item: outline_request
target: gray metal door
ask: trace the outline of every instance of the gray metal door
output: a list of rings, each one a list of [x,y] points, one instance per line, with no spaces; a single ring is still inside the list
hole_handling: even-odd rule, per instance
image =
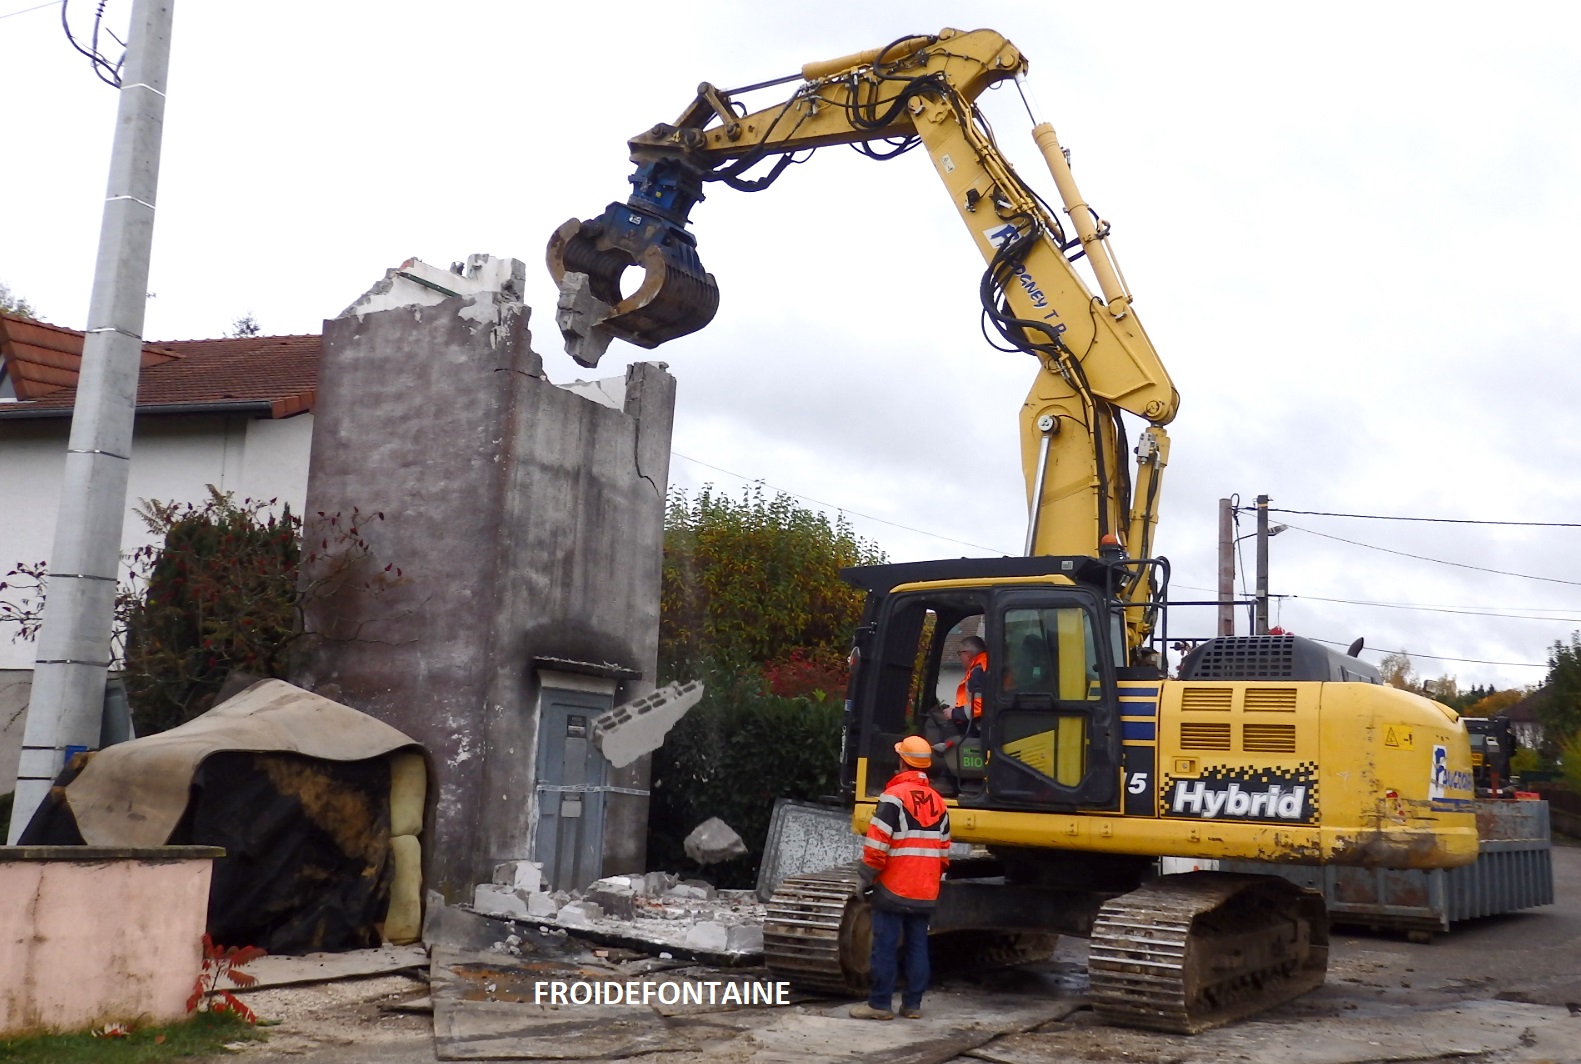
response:
[[[542,863],[544,875],[553,889],[567,890],[580,889],[602,876],[604,806],[609,764],[591,739],[592,722],[612,707],[612,697],[594,693],[545,687],[541,694],[536,784],[539,814],[534,859]]]

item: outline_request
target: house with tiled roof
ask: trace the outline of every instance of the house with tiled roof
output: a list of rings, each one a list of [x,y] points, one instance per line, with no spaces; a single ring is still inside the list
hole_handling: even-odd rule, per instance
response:
[[[255,336],[144,344],[141,357],[127,511],[122,535],[123,553],[150,541],[150,533],[132,509],[145,499],[201,502],[210,484],[243,498],[280,501],[300,512],[305,496],[321,345],[320,336]],[[0,581],[15,564],[47,560],[51,552],[72,412],[85,337],[81,331],[0,313]],[[0,736],[8,735],[29,687],[35,645],[13,641],[14,631],[0,625]],[[0,778],[8,778],[16,756],[0,738]]]

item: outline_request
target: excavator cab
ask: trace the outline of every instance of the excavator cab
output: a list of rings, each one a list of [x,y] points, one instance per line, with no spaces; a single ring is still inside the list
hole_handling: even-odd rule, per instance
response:
[[[871,799],[899,767],[893,744],[910,733],[953,743],[934,769],[935,780],[964,808],[1063,811],[1119,809],[1120,728],[1116,668],[1123,656],[1122,625],[1101,591],[1060,574],[1061,563],[1092,560],[1043,558],[993,559],[867,567],[845,571],[846,578],[869,589],[868,608],[857,637],[855,668],[848,695],[846,776],[853,796]],[[963,636],[981,637],[987,647],[988,668],[981,692],[983,711],[964,733],[945,719],[964,672],[952,667]],[[1044,579],[1006,582],[996,574],[1005,569],[1040,573]]]
[[[989,618],[991,668],[996,648],[1000,652],[999,682],[991,700],[993,717],[989,729],[988,804],[1002,808],[1067,809],[1115,809],[1118,795],[1119,717],[1109,616],[1097,594],[1086,588],[1049,586],[1002,589],[995,593],[995,607]]]

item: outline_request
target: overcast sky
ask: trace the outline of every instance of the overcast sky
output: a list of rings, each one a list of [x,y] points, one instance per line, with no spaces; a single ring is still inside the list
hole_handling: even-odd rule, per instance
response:
[[[1581,441],[1573,430],[1581,355],[1581,14],[1570,4],[1101,4],[1007,3],[805,6],[689,2],[549,4],[510,2],[237,5],[177,3],[146,335],[152,340],[216,336],[249,311],[268,333],[310,333],[410,255],[442,266],[478,251],[526,261],[536,345],[556,381],[587,375],[561,354],[543,248],[553,228],[627,196],[627,137],[679,114],[703,79],[727,89],[944,25],[996,28],[1024,50],[1041,110],[1061,134],[1086,197],[1107,218],[1140,315],[1182,394],[1157,543],[1174,564],[1176,598],[1209,598],[1214,586],[1217,499],[1266,493],[1288,510],[1526,522],[1581,521]],[[617,343],[595,375],[617,374],[630,359],[662,358],[680,380],[672,483],[740,491],[746,477],[841,511],[895,560],[1018,552],[1026,526],[1016,416],[1036,369],[1031,359],[989,350],[978,331],[978,257],[922,151],[881,163],[827,148],[755,196],[715,187],[693,215],[701,255],[723,292],[715,323],[652,354]],[[1411,654],[1420,674],[1514,687],[1541,680],[1548,645],[1581,627],[1581,530],[1399,522],[1276,514],[1290,529],[1270,543],[1276,622],[1301,635]],[[116,99],[65,42],[56,7],[5,17],[31,0],[0,0],[0,98],[8,102],[0,278],[55,323],[81,328],[86,314]],[[1026,177],[1056,200],[1012,88],[984,98],[1000,143]],[[1178,610],[1174,635],[1211,634],[1211,610]],[[110,0],[107,24],[123,32],[131,0]],[[72,24],[87,32],[93,5],[74,0]]]

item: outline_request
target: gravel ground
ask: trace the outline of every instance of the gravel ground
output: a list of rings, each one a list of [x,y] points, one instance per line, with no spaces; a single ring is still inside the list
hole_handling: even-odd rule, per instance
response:
[[[361,1054],[346,1059],[374,1061],[387,1059],[388,1052],[399,1047],[422,1047],[432,1060],[430,1017],[423,1013],[389,1011],[385,1006],[427,996],[427,980],[414,975],[397,974],[257,990],[238,994],[263,1020],[279,1022],[268,1028],[269,1041],[245,1046],[237,1053],[221,1059],[283,1060],[310,1056],[317,1061],[323,1052],[346,1048]]]

